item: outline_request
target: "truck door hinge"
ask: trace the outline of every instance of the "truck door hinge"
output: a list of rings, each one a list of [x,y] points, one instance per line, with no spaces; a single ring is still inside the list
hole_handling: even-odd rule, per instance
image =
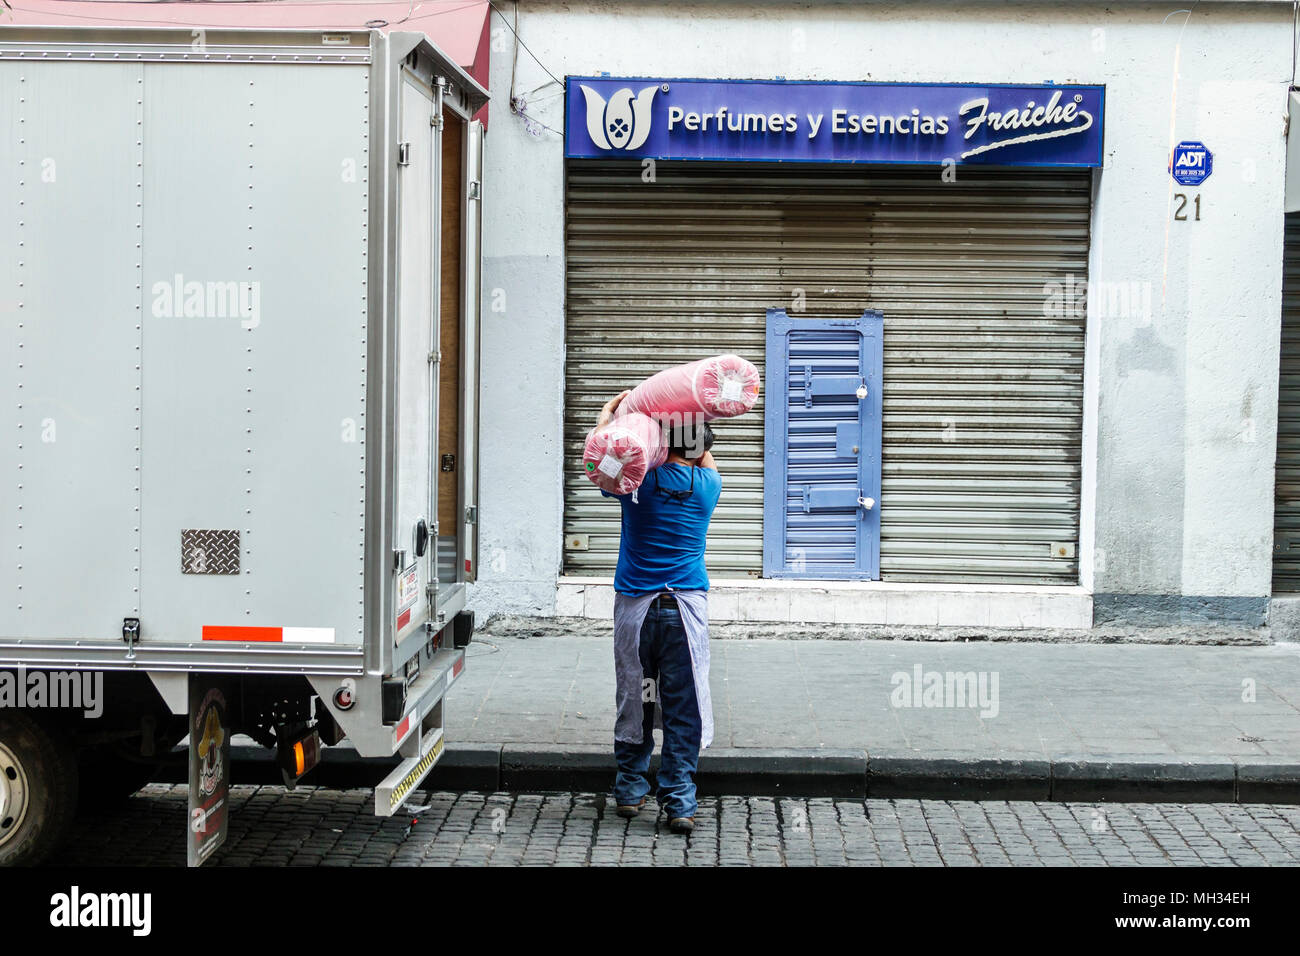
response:
[[[465,509],[465,520],[467,524],[477,524],[477,506],[470,506]]]
[[[443,116],[440,114],[435,114],[430,117],[430,124],[434,129],[441,130],[444,124]]]
[[[398,166],[406,166],[410,165],[410,148],[411,144],[408,142],[402,142],[398,144]]]
[[[394,549],[393,553],[394,561],[394,570],[401,571],[406,567],[406,561],[405,557],[406,553],[404,549]]]
[[[480,199],[481,186],[480,182],[476,180],[469,181],[468,190],[468,199],[472,201]]]
[[[428,364],[440,364],[441,360],[441,350],[430,351],[428,355]]]
[[[123,641],[128,645],[127,659],[131,660],[135,658],[135,647],[139,640],[140,632],[140,621],[138,617],[128,617],[123,619],[122,632]]]

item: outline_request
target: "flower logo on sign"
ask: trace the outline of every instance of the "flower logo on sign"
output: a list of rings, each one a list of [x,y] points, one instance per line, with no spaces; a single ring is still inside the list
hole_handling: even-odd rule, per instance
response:
[[[651,104],[658,87],[648,86],[635,96],[629,87],[614,92],[607,101],[590,86],[581,85],[587,108],[587,129],[592,142],[602,150],[618,149],[633,150],[644,144],[649,135],[651,127]]]

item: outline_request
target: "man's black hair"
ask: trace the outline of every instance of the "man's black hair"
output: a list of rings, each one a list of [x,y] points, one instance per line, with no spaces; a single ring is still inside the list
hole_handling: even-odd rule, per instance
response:
[[[669,433],[669,452],[691,460],[699,458],[713,446],[715,436],[713,430],[707,422],[694,423],[688,422],[672,428]]]

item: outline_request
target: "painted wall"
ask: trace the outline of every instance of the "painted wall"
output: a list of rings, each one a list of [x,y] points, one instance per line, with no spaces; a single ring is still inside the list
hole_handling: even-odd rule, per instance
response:
[[[518,33],[545,69],[517,44],[499,15],[492,19],[493,124],[486,153],[484,214],[483,417],[481,582],[474,600],[482,612],[553,613],[562,542],[561,461],[564,309],[562,87],[549,75],[594,74],[942,82],[1107,83],[1106,167],[1099,175],[1094,225],[1086,431],[1097,457],[1086,466],[1083,558],[1092,557],[1082,583],[1096,590],[1096,620],[1261,619],[1270,587],[1280,296],[1285,104],[1291,64],[1291,6],[1197,3],[1191,16],[1138,5],[826,4],[751,7],[702,3],[525,3],[519,3]],[[1178,139],[1203,139],[1215,153],[1214,173],[1201,190],[1201,221],[1173,222],[1178,189],[1165,171],[1169,148]],[[512,78],[530,122],[510,114]]]

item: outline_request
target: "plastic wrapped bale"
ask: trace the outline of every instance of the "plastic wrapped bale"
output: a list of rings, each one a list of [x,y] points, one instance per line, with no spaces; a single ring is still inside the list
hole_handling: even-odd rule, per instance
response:
[[[619,414],[605,426],[592,430],[588,435],[584,450],[583,467],[587,477],[603,490],[618,495],[630,494],[640,486],[649,471],[662,465],[666,460],[668,451],[660,425],[648,416],[636,413]]]
[[[737,355],[727,354],[712,357],[664,370],[650,377],[636,387],[620,406],[620,410],[658,417],[679,417],[703,415],[705,419],[733,417],[750,411],[757,400],[761,384],[758,370],[752,363]]]

